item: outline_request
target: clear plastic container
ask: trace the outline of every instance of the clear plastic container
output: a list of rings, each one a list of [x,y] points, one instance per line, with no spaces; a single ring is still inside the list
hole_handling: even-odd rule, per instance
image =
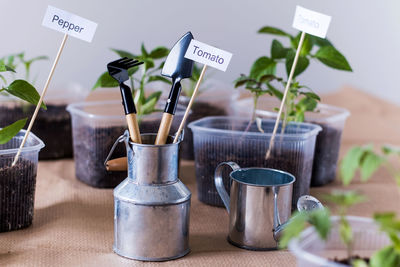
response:
[[[332,217],[331,222],[332,220],[333,227],[327,241],[322,241],[313,227],[309,227],[302,232],[299,238],[291,241],[289,245],[289,249],[297,257],[297,267],[340,267],[349,266],[340,263],[334,262],[334,259],[342,260],[348,258],[346,248],[342,243],[340,239],[338,223],[339,219],[338,217]],[[379,228],[372,219],[363,217],[347,216],[348,220],[353,230],[354,240],[352,255],[361,257],[362,258],[368,258],[377,250],[382,248],[390,243],[388,237],[383,233],[379,231]]]
[[[236,100],[238,96],[238,92],[231,89],[214,88],[205,91],[201,91],[196,98],[191,109],[192,113],[188,118],[187,123],[188,124],[193,121],[209,116],[227,116],[233,114],[231,103]],[[185,127],[185,137],[182,143],[181,148],[181,158],[189,160],[194,160],[193,141],[193,135],[191,131],[188,127]],[[191,98],[181,95],[179,101],[180,104],[187,106]]]
[[[75,169],[76,177],[81,181],[94,187],[105,188],[112,188],[116,186],[125,179],[127,175],[125,171],[114,171],[110,172],[105,169],[104,162],[113,144],[117,138],[123,134],[127,126],[123,108],[121,101],[117,100],[113,101],[90,102],[82,102],[69,105],[67,109],[71,114],[74,151]],[[138,116],[139,127],[141,133],[157,133],[163,112],[156,112],[151,114],[142,116]],[[178,105],[171,128],[171,134],[176,132],[183,117],[185,108]],[[123,145],[118,145],[113,154],[113,158],[123,157],[127,155]]]
[[[12,163],[22,141],[26,131],[22,130],[6,144],[0,145],[0,232],[16,230],[31,226],[33,218],[36,179],[39,151],[44,147],[44,143],[31,132],[22,150],[19,158],[15,166],[11,167]]]
[[[322,129],[317,138],[316,145],[315,158],[313,166],[313,171],[311,183],[312,186],[321,186],[327,184],[335,179],[342,134],[346,120],[350,113],[349,111],[343,108],[325,104],[318,104],[317,108],[317,112],[306,112],[305,117],[305,122],[314,123],[320,125]],[[273,110],[280,107],[280,102],[274,98],[268,97],[261,97],[257,105],[256,113],[257,117],[264,118],[276,118],[277,112]],[[250,118],[253,105],[253,98],[247,98],[241,100],[236,104],[234,109],[236,115]]]
[[[70,115],[66,110],[66,106],[70,103],[77,101],[82,101],[87,93],[78,85],[68,85],[66,86],[52,86],[49,90],[45,98],[47,110],[40,109],[32,129],[37,135],[41,139],[46,143],[46,147],[41,152],[39,156],[40,160],[48,159],[71,158],[73,153],[71,122]],[[24,128],[28,127],[28,123],[34,112],[36,106],[22,101],[12,96],[0,96],[0,127],[5,127],[20,119],[28,117],[29,119]],[[65,88],[63,91],[61,88]]]
[[[307,123],[291,123],[286,126],[286,130],[284,135],[279,134],[280,126],[276,136],[273,150],[269,159],[265,159],[266,152],[268,148],[275,121],[273,120],[262,120],[262,128],[264,133],[259,131],[256,124],[249,125],[249,120],[244,118],[220,116],[218,117],[207,117],[190,123],[188,127],[192,130],[194,139],[195,164],[198,194],[199,200],[210,205],[222,206],[223,204],[216,190],[214,183],[214,171],[218,164],[225,161],[234,161],[242,167],[267,167],[282,170],[293,174],[296,178],[293,188],[292,209],[296,207],[295,203],[300,196],[309,193],[311,175],[316,137],[321,128],[320,126]],[[225,177],[224,184],[229,193],[230,184],[227,172],[222,176]]]

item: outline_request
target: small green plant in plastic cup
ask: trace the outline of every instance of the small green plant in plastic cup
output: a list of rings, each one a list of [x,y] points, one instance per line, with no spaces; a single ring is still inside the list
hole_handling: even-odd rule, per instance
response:
[[[355,191],[340,191],[336,190],[325,196],[325,200],[333,204],[339,216],[338,226],[340,238],[347,251],[347,258],[345,263],[357,267],[393,267],[400,266],[400,221],[394,212],[383,212],[375,213],[373,219],[380,229],[387,237],[389,244],[377,250],[367,259],[359,257],[353,253],[355,240],[354,231],[351,226],[347,217],[348,209],[355,204],[365,201],[366,197]],[[397,184],[400,186],[400,170],[391,164],[390,157],[396,157],[400,163],[400,148],[389,145],[382,146],[381,153],[376,153],[372,145],[356,146],[351,148],[342,160],[340,167],[341,180],[344,187],[348,186],[356,176],[358,171],[362,182],[368,181],[377,170],[381,167],[385,167],[388,172],[395,178]],[[293,238],[298,237],[307,226],[312,225],[315,229],[321,239],[326,241],[332,228],[330,221],[330,212],[327,207],[322,211],[314,211],[310,213],[298,213],[290,222],[284,232],[280,244],[280,248],[285,248]]]

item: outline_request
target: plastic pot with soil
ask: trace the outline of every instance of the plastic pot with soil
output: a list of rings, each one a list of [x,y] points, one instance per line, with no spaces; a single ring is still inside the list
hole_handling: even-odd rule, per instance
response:
[[[46,160],[64,158],[72,158],[73,152],[71,122],[70,114],[66,110],[67,104],[80,99],[81,101],[84,97],[82,90],[79,86],[74,86],[72,87],[68,87],[68,90],[61,93],[49,92],[49,96],[44,99],[48,110],[40,109],[37,117],[33,125],[32,130],[46,145],[39,155],[39,160]],[[0,97],[0,127],[4,127],[20,119],[29,117],[28,122],[25,126],[26,129],[35,109],[35,106],[25,103],[13,98],[7,97]],[[77,94],[73,93],[77,90]]]
[[[351,114],[346,109],[330,105],[322,104],[318,104],[317,108],[317,112],[306,112],[305,117],[305,122],[317,124],[322,127],[322,131],[318,134],[316,143],[312,177],[311,182],[311,186],[321,186],[327,184],[335,179],[342,134],[347,117]],[[256,112],[256,116],[262,118],[276,118],[276,112],[274,112],[274,108],[279,107],[280,103],[275,98],[261,97],[258,102]],[[234,108],[236,116],[243,116],[247,118],[251,118],[251,110],[244,108],[252,106],[253,100],[251,97],[238,101]]]
[[[275,121],[273,120],[262,120],[261,127],[264,133],[260,132],[255,122],[249,126],[249,120],[242,118],[221,116],[219,117],[209,117],[201,119],[191,123],[188,127],[193,131],[195,159],[195,166],[198,194],[199,200],[207,204],[218,206],[224,206],[216,190],[213,179],[215,169],[219,163],[226,161],[232,161],[238,163],[242,168],[249,167],[264,167],[282,170],[293,174],[296,178],[293,189],[292,207],[295,207],[298,198],[302,195],[309,193],[310,182],[313,162],[316,136],[321,129],[321,127],[317,125],[306,123],[291,123],[286,126],[285,134],[276,136],[274,147],[271,155],[267,161],[265,158]],[[230,191],[229,170],[226,170],[224,184],[228,192]]]
[[[350,259],[348,259],[348,251],[341,241],[340,236],[338,223],[340,219],[339,217],[332,217],[331,220],[333,227],[328,237],[327,241],[322,240],[312,226],[303,231],[298,239],[293,239],[289,244],[290,251],[296,256],[297,262],[297,266],[302,267],[338,267],[351,266]],[[347,218],[353,231],[353,236],[352,253],[357,258],[368,261],[372,254],[378,250],[390,244],[389,239],[386,234],[380,231],[378,225],[370,218],[347,216]]]
[[[44,143],[32,133],[30,133],[17,162],[14,166],[11,166],[15,156],[22,141],[26,130],[22,130],[8,142],[0,146],[0,232],[4,232],[26,228],[32,224],[34,208],[35,189],[39,151],[44,147]]]
[[[112,147],[116,139],[123,134],[127,127],[123,109],[120,101],[86,102],[71,104],[67,108],[71,115],[74,151],[75,169],[77,179],[91,186],[101,188],[113,188],[123,181],[127,176],[126,171],[107,171],[104,165],[104,162]],[[139,126],[141,133],[157,133],[163,112],[155,112],[148,115],[138,116]],[[171,129],[171,133],[176,132],[183,117],[185,108],[179,105],[176,111]],[[126,151],[123,144],[119,144],[113,152],[113,158],[126,157]]]
[[[212,116],[227,116],[232,114],[231,103],[237,99],[238,95],[237,91],[233,91],[232,89],[223,89],[217,88],[214,90],[210,89],[206,91],[200,93],[193,104],[191,111],[192,111],[191,115],[187,118],[187,125],[191,122],[205,117]],[[185,130],[185,137],[181,145],[180,154],[181,152],[181,158],[189,160],[194,160],[193,139],[193,135],[191,130],[186,125]],[[185,106],[187,106],[191,98],[184,96],[180,96],[179,103]]]

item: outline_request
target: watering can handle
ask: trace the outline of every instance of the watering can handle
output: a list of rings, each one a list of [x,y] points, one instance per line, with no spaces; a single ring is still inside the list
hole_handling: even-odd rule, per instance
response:
[[[107,169],[107,163],[111,157],[117,145],[122,142],[129,140],[129,132],[126,130],[123,135],[120,136],[114,143],[111,149],[104,162],[104,165]]]
[[[221,162],[217,167],[214,174],[214,180],[217,191],[223,202],[229,214],[230,210],[230,199],[228,194],[225,189],[222,176],[222,168],[225,164],[232,168],[233,171],[240,169],[240,167],[237,163],[233,162]]]

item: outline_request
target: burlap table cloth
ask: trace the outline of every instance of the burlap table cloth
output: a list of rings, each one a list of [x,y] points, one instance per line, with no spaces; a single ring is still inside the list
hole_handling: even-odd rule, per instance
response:
[[[226,209],[208,206],[199,202],[197,198],[193,161],[182,161],[180,177],[193,193],[190,224],[190,241],[191,253],[181,259],[160,263],[146,263],[123,258],[112,252],[113,236],[113,199],[112,190],[94,189],[76,180],[73,160],[60,160],[56,161],[40,161],[38,170],[34,220],[33,225],[27,229],[0,234],[0,266],[125,266],[148,265],[204,266],[295,266],[295,258],[287,251],[254,252],[237,248],[227,243],[226,239],[228,222]],[[378,144],[387,143],[399,144],[400,132],[400,108],[354,89],[346,88],[334,94],[323,97],[323,102],[348,108],[352,114],[346,125],[342,144],[341,155],[353,144],[361,144],[373,142]],[[371,182],[365,183],[355,182],[351,187],[368,195],[369,201],[359,205],[350,214],[369,217],[375,211],[400,211],[400,195],[394,182],[384,170],[380,170]],[[312,189],[311,193],[317,197],[331,189],[341,187],[337,181],[329,185]]]

